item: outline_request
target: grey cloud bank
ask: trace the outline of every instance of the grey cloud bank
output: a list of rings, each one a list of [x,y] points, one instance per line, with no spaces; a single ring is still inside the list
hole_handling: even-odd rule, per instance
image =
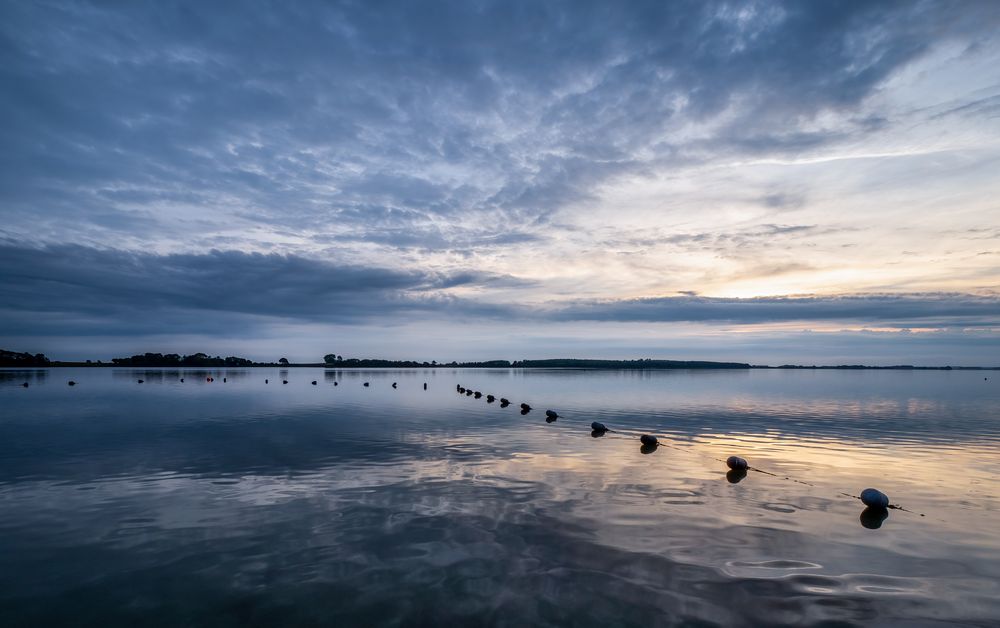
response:
[[[979,359],[958,336],[1000,326],[996,191],[998,78],[979,71],[1000,57],[1000,6],[993,2],[728,2],[134,3],[3,3],[0,10],[0,342],[15,349],[54,344],[72,350],[74,338],[158,338],[197,334],[294,344],[309,335],[338,335],[346,325],[375,347],[386,328],[416,322],[451,330],[439,340],[462,357],[466,343],[479,336],[456,321],[515,331],[537,326],[553,338],[577,320],[591,324],[577,340],[587,346],[603,323],[649,323],[668,338],[671,323],[747,326],[772,323],[948,329],[936,342],[954,350],[954,362]],[[394,347],[406,357],[420,342],[399,336]],[[949,215],[955,233],[939,236],[941,215]],[[902,355],[914,344],[894,334]],[[963,237],[982,228],[973,248]],[[625,336],[607,352],[630,345]]]

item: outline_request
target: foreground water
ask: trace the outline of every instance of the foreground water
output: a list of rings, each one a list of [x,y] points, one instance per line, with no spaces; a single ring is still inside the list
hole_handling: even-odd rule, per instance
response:
[[[698,371],[612,372],[487,370],[327,371],[320,369],[150,370],[98,369],[0,370],[0,626],[237,625],[767,625],[1000,625],[1000,374],[971,372],[841,371]],[[876,485],[909,511],[892,510],[886,520],[866,518],[855,494]],[[719,458],[739,454],[760,470],[732,484]],[[513,401],[506,409],[456,393],[457,383]],[[665,446],[643,455],[635,434],[656,433]],[[595,419],[627,433],[593,437],[588,426]],[[560,412],[558,421],[545,422],[547,407]],[[523,416],[516,407],[524,400],[535,408]]]

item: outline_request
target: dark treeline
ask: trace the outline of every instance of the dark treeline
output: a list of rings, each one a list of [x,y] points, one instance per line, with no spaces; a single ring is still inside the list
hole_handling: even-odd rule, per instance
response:
[[[50,361],[43,353],[36,354],[12,352],[13,351],[0,350],[0,366],[7,367],[29,367],[46,366],[50,365]]]
[[[208,367],[234,367],[253,366],[258,364],[249,359],[231,356],[223,358],[219,356],[212,357],[202,352],[184,356],[176,354],[146,353],[122,358],[113,358],[111,362],[116,366],[168,367],[175,366]]]

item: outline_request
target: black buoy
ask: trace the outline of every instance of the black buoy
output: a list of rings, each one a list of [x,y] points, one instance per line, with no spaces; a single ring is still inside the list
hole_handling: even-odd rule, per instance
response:
[[[223,379],[224,384],[225,383],[227,382],[227,378],[225,376]]]
[[[510,402],[509,401],[505,399],[501,399],[500,406],[501,408],[505,408],[509,406]]]
[[[466,389],[463,387],[459,386],[458,389],[457,389],[460,394],[462,394],[466,393]]]
[[[397,388],[397,383],[395,382],[392,383],[392,388],[395,389]]]
[[[526,408],[522,407],[520,411],[521,416],[522,415],[526,415],[530,412],[530,408]]]
[[[606,430],[592,430],[591,435],[594,438],[604,437],[607,432]]]
[[[609,429],[602,423],[596,421],[591,424],[592,430],[596,432],[605,432]]]
[[[558,414],[555,411],[551,410],[546,410],[545,413],[546,417],[550,418],[554,420],[558,418]]]
[[[28,382],[24,382],[22,385],[23,388],[27,388],[29,387],[29,383]]]
[[[747,461],[743,458],[736,456],[731,456],[727,458],[726,463],[730,470],[735,470],[746,471],[749,467]]]
[[[474,393],[475,392],[470,389],[466,389],[465,393],[467,397],[468,396],[472,396]]]
[[[861,501],[868,507],[879,508],[883,509],[888,508],[890,502],[888,496],[875,488],[866,488],[861,492],[860,497]]]
[[[640,446],[640,453],[646,455],[654,453],[657,449],[657,445],[650,445],[644,444]]]
[[[489,393],[486,397],[487,402],[489,403],[493,403],[496,399],[494,395],[490,394]]]
[[[733,484],[737,484],[747,476],[747,471],[744,469],[730,469],[726,474],[726,478],[729,483]]]
[[[530,405],[529,405],[526,403],[521,403],[520,406],[521,409],[526,411],[530,411],[531,409]]]
[[[184,378],[180,378],[179,382],[180,381],[182,383],[184,383],[185,379],[184,381]]]
[[[370,386],[369,382],[364,382],[363,385],[364,387],[368,387]]]
[[[68,380],[68,385],[71,386],[75,386],[76,384],[76,382],[72,380],[70,380],[69,382]]]
[[[482,393],[479,391],[475,391],[474,394],[474,398],[477,399],[481,398],[482,397]]]
[[[459,384],[457,384],[456,387],[456,391],[462,393],[460,392],[464,392],[464,391],[463,387]]]
[[[339,385],[337,381],[334,381],[333,384],[334,386],[338,386]]]
[[[640,435],[640,442],[644,445],[652,447],[656,447],[658,444],[658,440],[655,436],[647,434]]]
[[[317,381],[315,380],[314,379],[311,383],[311,385],[317,385]]]
[[[888,517],[889,513],[887,508],[873,507],[869,506],[862,511],[859,518],[862,526],[868,529],[879,529]]]
[[[423,389],[426,390],[427,390],[428,386],[426,382],[424,383],[423,384]]]
[[[265,379],[265,384],[268,384],[269,382],[269,380],[267,379]]]
[[[287,380],[283,380],[282,383],[284,384],[288,384],[288,381]]]

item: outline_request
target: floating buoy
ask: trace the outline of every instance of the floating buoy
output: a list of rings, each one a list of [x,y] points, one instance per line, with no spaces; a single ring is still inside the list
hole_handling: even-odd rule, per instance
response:
[[[395,389],[397,388],[397,383],[395,382],[392,383],[392,388]]]
[[[24,382],[22,385],[23,388],[27,388],[29,387],[29,383],[28,382]]]
[[[427,390],[428,386],[426,382],[424,383],[423,384],[423,389],[426,390]]]
[[[223,379],[224,384],[225,383],[227,382],[227,378],[225,376]]]
[[[729,456],[726,461],[727,466],[732,470],[737,470],[744,471],[748,469],[748,465],[747,461],[743,458],[736,456]]]
[[[337,381],[334,381],[333,384],[334,386],[338,386],[339,385]]]
[[[472,396],[474,393],[475,392],[470,389],[466,389],[465,393],[467,397],[468,396]]]
[[[889,513],[887,508],[873,507],[869,506],[862,511],[859,518],[862,526],[868,529],[879,529],[888,517]]]
[[[68,380],[68,385],[71,386],[75,386],[76,384],[76,382],[72,380],[70,380],[69,382]]]
[[[522,415],[526,415],[530,412],[530,408],[526,408],[522,407],[520,411],[521,416]]]
[[[889,499],[887,495],[876,489],[872,488],[866,488],[861,492],[860,497],[861,500],[867,507],[887,509],[889,505]]]
[[[265,379],[265,384],[268,384],[269,382],[269,380],[267,379]]]
[[[314,379],[311,383],[311,385],[317,385],[317,381],[315,380]]]
[[[486,397],[487,402],[489,403],[493,403],[495,400],[495,399],[494,395],[490,394],[489,393]]]
[[[604,437],[607,432],[607,430],[592,430],[591,435],[594,438]]]
[[[363,385],[365,387],[369,387],[369,382],[364,382]]]
[[[546,417],[553,419],[553,420],[558,418],[558,414],[555,411],[551,410],[547,410],[545,411]]]
[[[531,409],[530,405],[529,405],[526,403],[521,403],[520,406],[521,409],[526,411],[530,411]]]
[[[609,429],[602,423],[596,421],[591,424],[592,431],[599,432],[605,432]]]
[[[182,383],[184,383],[185,379],[184,381],[184,378],[180,378],[179,382],[180,381]]]
[[[282,383],[284,384],[288,384],[288,381],[287,380],[283,380]]]
[[[456,391],[462,393],[460,392],[464,392],[463,387],[459,384],[457,384],[456,387]]]
[[[640,446],[640,453],[646,455],[654,453],[658,449],[657,445],[644,444]]]
[[[726,474],[726,478],[729,483],[733,484],[737,484],[747,476],[747,471],[744,469],[730,469]]]
[[[479,391],[475,391],[474,394],[474,398],[477,399],[481,398],[482,397],[482,393]]]
[[[142,379],[138,379],[137,382],[137,383],[141,384],[144,383],[144,380]],[[24,385],[27,386],[27,384]]]
[[[658,440],[655,436],[647,434],[640,435],[640,442],[644,445],[652,447],[656,447],[658,444]]]

